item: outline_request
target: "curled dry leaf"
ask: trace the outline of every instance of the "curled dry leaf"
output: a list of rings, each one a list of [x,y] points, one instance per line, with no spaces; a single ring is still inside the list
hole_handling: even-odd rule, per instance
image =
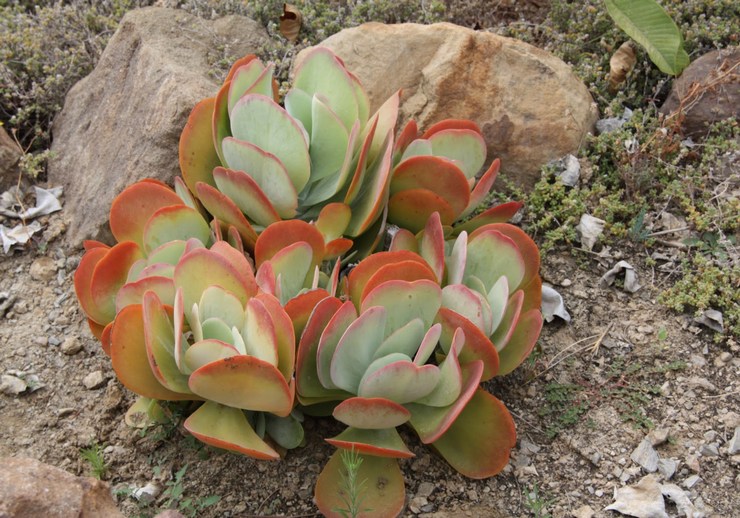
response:
[[[294,5],[286,3],[283,6],[283,13],[280,17],[280,24],[279,28],[280,32],[286,39],[292,43],[296,41],[302,24],[302,14]]]
[[[610,58],[610,72],[608,80],[610,92],[615,92],[618,88],[620,84],[624,82],[628,73],[632,70],[636,63],[636,56],[634,48],[631,41],[625,41]]]

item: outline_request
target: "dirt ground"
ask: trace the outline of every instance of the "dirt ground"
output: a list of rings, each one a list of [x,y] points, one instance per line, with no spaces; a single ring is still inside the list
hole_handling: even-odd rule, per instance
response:
[[[645,266],[640,249],[604,257],[566,249],[551,254],[544,260],[542,276],[560,292],[573,319],[569,325],[558,319],[545,325],[535,356],[512,374],[489,384],[489,389],[509,406],[517,425],[518,441],[509,466],[498,476],[483,481],[465,479],[406,431],[404,437],[417,457],[401,463],[406,482],[408,504],[404,514],[435,517],[478,516],[615,516],[615,512],[602,510],[613,501],[614,489],[637,483],[646,473],[630,456],[649,432],[660,459],[674,459],[678,466],[669,481],[683,488],[695,507],[706,516],[736,517],[740,456],[728,454],[735,428],[740,424],[740,351],[736,342],[714,343],[711,332],[695,326],[690,316],[669,312],[654,302],[667,273]],[[129,516],[150,515],[167,504],[199,516],[313,516],[312,490],[318,473],[333,449],[321,439],[338,433],[340,427],[329,420],[306,418],[307,446],[289,452],[282,462],[261,462],[204,447],[176,428],[150,430],[145,435],[124,425],[123,415],[134,399],[114,378],[108,359],[88,330],[75,298],[72,279],[81,252],[60,247],[58,234],[64,230],[64,211],[47,219],[43,246],[37,245],[0,257],[0,373],[37,380],[38,390],[17,395],[0,395],[0,455],[26,455],[81,475],[90,474],[90,464],[82,459],[80,449],[101,444],[108,469],[104,476],[118,495],[120,509]],[[617,286],[599,287],[599,277],[620,258],[635,266],[642,289],[630,295]],[[165,490],[152,504],[139,504],[129,494],[153,481]],[[200,509],[212,497],[219,502]],[[668,505],[669,514],[677,516],[677,508]]]

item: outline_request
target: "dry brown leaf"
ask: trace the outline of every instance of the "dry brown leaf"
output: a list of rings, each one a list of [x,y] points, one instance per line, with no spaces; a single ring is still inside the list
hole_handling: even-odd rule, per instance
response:
[[[608,80],[610,91],[615,92],[618,88],[620,84],[624,82],[628,73],[632,70],[636,63],[636,56],[634,48],[631,41],[625,41],[610,58],[610,72]]]
[[[302,14],[294,5],[286,3],[283,6],[283,13],[280,17],[280,24],[279,28],[280,32],[286,39],[292,43],[296,41],[302,24]]]

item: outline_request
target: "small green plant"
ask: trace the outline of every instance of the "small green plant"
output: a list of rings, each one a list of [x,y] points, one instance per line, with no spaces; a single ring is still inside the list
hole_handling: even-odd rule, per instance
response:
[[[98,479],[102,479],[107,474],[109,467],[105,459],[103,451],[103,446],[97,443],[94,443],[88,447],[80,450],[80,457],[89,464],[91,475]]]
[[[523,504],[535,518],[552,518],[551,514],[547,512],[547,508],[553,503],[553,500],[548,498],[544,495],[539,487],[537,482],[534,482],[530,489],[524,491],[524,497]]]
[[[354,518],[363,512],[370,512],[372,509],[362,507],[363,494],[366,488],[367,483],[367,479],[359,480],[359,472],[363,459],[353,447],[351,450],[343,450],[341,454],[341,459],[343,467],[341,474],[340,496],[345,504],[345,508],[338,508],[333,510],[346,518]]]
[[[163,508],[168,509],[177,509],[183,514],[189,517],[193,518],[202,514],[205,509],[214,505],[219,502],[221,497],[217,495],[213,495],[202,498],[197,498],[185,496],[184,491],[184,479],[189,465],[186,464],[174,474],[174,477],[166,482],[166,487],[162,494],[162,498],[164,499]]]
[[[564,430],[576,425],[580,419],[590,408],[589,400],[583,394],[584,387],[574,384],[550,383],[544,387],[544,392],[546,404],[539,410],[539,416],[549,419],[544,430],[549,439],[554,439]]]

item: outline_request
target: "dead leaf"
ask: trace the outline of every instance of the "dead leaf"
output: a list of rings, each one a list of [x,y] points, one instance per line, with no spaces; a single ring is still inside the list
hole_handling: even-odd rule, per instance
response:
[[[302,14],[293,4],[283,3],[283,13],[280,17],[280,22],[279,31],[286,39],[292,43],[296,41],[302,24]]]
[[[600,284],[602,287],[611,286],[615,281],[618,275],[623,272],[625,277],[624,282],[623,289],[628,292],[633,293],[641,288],[637,280],[637,275],[632,265],[623,260],[618,262],[615,266],[604,274],[600,279]]]
[[[610,59],[609,89],[612,92],[616,92],[618,88],[625,80],[628,73],[632,70],[636,63],[636,56],[634,48],[631,41],[626,41],[620,46]]]
[[[603,232],[606,221],[592,216],[588,214],[583,214],[578,224],[575,229],[579,237],[581,243],[584,248],[591,251],[599,237]]]
[[[544,283],[542,285],[542,295],[541,310],[544,317],[547,322],[553,321],[555,316],[559,317],[566,322],[571,322],[571,317],[566,308],[561,294],[548,284]]]
[[[632,486],[615,489],[614,499],[614,503],[605,508],[605,510],[614,510],[624,515],[631,516],[638,518],[668,518],[665,509],[665,505],[660,485],[654,476],[648,475],[639,481],[636,485]]]

